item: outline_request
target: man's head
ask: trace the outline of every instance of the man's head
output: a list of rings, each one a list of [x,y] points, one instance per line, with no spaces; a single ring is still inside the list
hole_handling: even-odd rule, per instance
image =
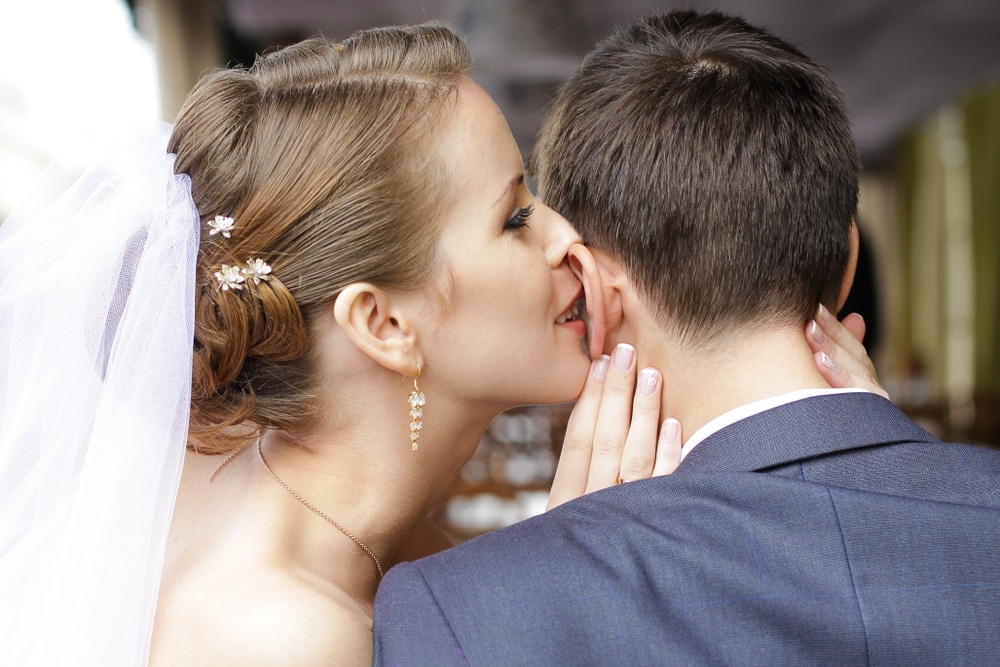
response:
[[[811,317],[820,301],[835,312],[850,254],[849,236],[857,205],[859,161],[842,95],[826,71],[787,43],[738,19],[715,13],[673,12],[644,19],[617,31],[594,50],[560,92],[545,122],[532,163],[539,178],[542,199],[573,222],[587,241],[620,264],[658,323],[683,341],[698,344],[724,338],[738,328],[764,319],[801,324]]]

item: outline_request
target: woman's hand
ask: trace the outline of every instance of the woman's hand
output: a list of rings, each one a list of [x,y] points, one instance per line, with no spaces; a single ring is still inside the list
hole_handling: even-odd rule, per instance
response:
[[[668,418],[658,432],[662,376],[654,368],[646,368],[637,374],[634,348],[625,344],[617,346],[611,358],[604,356],[593,361],[582,393],[570,417],[560,459],[552,486],[547,509],[551,509],[576,497],[620,483],[671,473],[680,464],[681,430],[678,420]]]
[[[646,368],[637,374],[634,348],[620,344],[611,357],[604,356],[593,361],[584,389],[570,417],[561,455],[551,490],[547,510],[575,498],[618,483],[672,473],[679,466],[682,441],[680,423],[674,419],[667,419],[658,430],[662,377],[656,369]],[[888,398],[888,393],[878,382],[874,366],[861,342],[865,331],[864,320],[857,314],[849,315],[842,323],[820,305],[815,320],[806,325],[805,337],[814,353],[816,366],[832,388],[863,388]]]
[[[832,388],[858,388],[867,390],[889,399],[888,393],[878,382],[876,371],[862,343],[865,331],[865,324],[863,318],[855,313],[848,315],[841,324],[824,306],[820,305],[815,319],[807,324],[805,330],[806,338],[814,354],[816,366]]]

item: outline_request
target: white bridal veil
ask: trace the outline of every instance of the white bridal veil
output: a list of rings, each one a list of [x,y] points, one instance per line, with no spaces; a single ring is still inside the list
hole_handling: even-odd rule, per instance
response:
[[[132,130],[97,148],[86,166],[53,164],[36,193],[0,227],[0,665],[104,665],[146,665],[166,538],[183,461],[189,417],[195,286],[199,223],[187,176],[175,176],[166,147],[171,126]]]

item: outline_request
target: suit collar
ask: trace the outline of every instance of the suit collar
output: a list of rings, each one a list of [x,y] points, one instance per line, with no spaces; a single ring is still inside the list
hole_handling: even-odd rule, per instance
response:
[[[724,428],[708,437],[690,452],[678,470],[696,472],[758,471],[835,452],[897,442],[940,442],[904,415],[889,401],[877,395],[868,393],[851,393],[808,398],[783,405],[749,417]]]
[[[725,427],[782,405],[814,396],[864,391],[854,388],[830,388],[824,389],[802,389],[755,401],[732,409],[710,420],[687,439],[683,446],[681,454],[682,461],[698,444]]]

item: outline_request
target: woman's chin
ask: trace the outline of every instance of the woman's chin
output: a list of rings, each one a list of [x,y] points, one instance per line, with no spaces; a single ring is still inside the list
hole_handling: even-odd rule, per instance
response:
[[[519,382],[509,384],[490,395],[490,408],[498,414],[512,408],[534,405],[556,405],[568,403],[577,400],[583,388],[590,366],[590,361],[586,356],[578,351],[571,359],[566,359],[562,364],[546,364],[544,368],[538,368],[538,372],[533,374],[527,383]]]
[[[590,367],[590,361],[586,356],[580,355],[580,359],[560,370],[554,372],[553,379],[558,380],[553,385],[545,401],[537,401],[536,404],[563,404],[577,400],[581,393]]]

